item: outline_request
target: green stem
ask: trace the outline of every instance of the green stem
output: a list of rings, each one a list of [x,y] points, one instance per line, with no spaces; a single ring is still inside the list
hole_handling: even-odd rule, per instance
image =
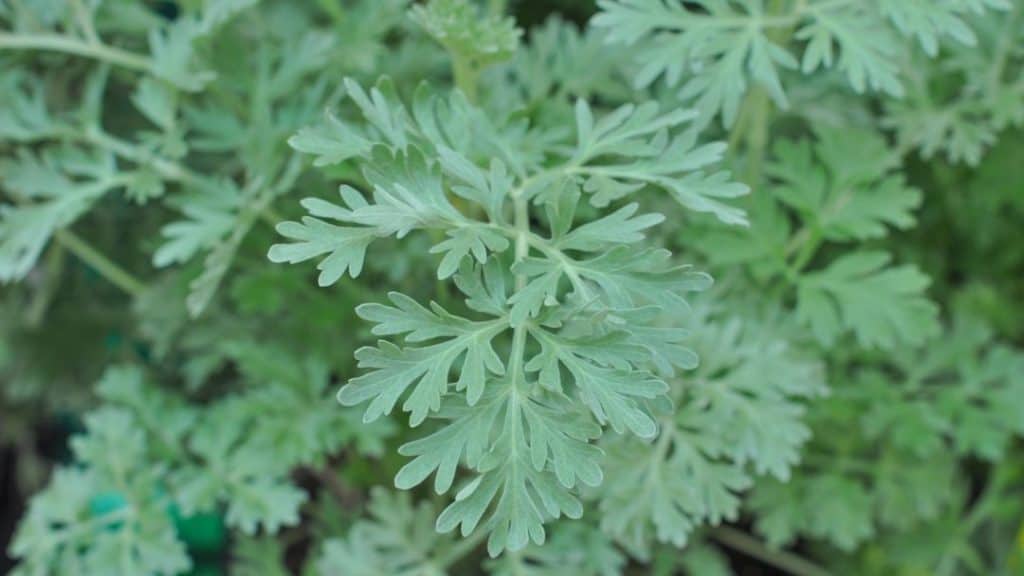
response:
[[[729,137],[729,145],[731,149],[736,147],[742,134],[746,139],[747,162],[744,180],[752,189],[756,189],[761,183],[764,159],[768,140],[768,130],[771,120],[773,105],[768,92],[762,85],[755,85],[744,101],[740,116]],[[805,0],[798,0],[790,14],[780,14],[785,7],[785,0],[772,0],[768,6],[767,14],[760,22],[776,21],[778,26],[762,26],[768,28],[767,37],[770,43],[777,46],[786,46],[792,36],[794,27],[802,18],[807,7]],[[822,7],[831,3],[825,2]]]
[[[741,106],[737,117],[729,133],[727,144],[727,148],[730,153],[734,153],[738,148],[742,139],[745,135],[753,99],[753,93],[749,92],[745,97]]]
[[[755,87],[751,95],[751,108],[749,121],[746,127],[747,161],[745,178],[746,182],[753,190],[760,186],[767,144],[768,126],[771,113],[771,104],[767,91],[760,87]]]
[[[45,265],[46,269],[45,280],[40,290],[35,293],[28,308],[26,316],[26,322],[29,326],[36,327],[40,326],[59,286],[59,279],[64,267],[66,252],[61,244],[55,243],[48,248]]]
[[[794,250],[799,246],[799,251],[794,259],[793,264],[789,266],[789,272],[794,275],[799,274],[810,261],[816,252],[822,241],[822,235],[819,227],[815,225],[810,228],[806,228],[807,232],[801,232],[796,238],[800,241],[792,246]]]
[[[274,228],[278,224],[285,221],[285,218],[270,205],[266,205],[260,212],[260,218],[272,228]]]
[[[479,529],[453,546],[434,563],[439,567],[444,569],[449,567],[477,548],[484,539],[487,538],[489,533],[485,530]]]
[[[454,52],[451,52],[454,79],[456,87],[464,94],[469,102],[475,104],[477,100],[477,83],[479,72],[470,60]]]
[[[519,262],[525,258],[528,254],[530,242],[530,232],[527,200],[521,196],[517,196],[513,198],[514,206],[514,224],[516,231],[515,258],[515,262]],[[522,290],[525,287],[527,279],[525,275],[516,274],[516,291]]]
[[[84,240],[69,230],[63,229],[56,232],[54,236],[57,242],[86,263],[107,280],[133,297],[139,296],[145,289],[145,284],[105,256]]]
[[[85,42],[71,37],[53,34],[20,34],[0,33],[0,50],[41,50],[58,52],[96,59],[137,71],[148,72],[152,70],[152,63],[149,58],[117,48],[98,43]]]
[[[100,44],[100,40],[95,30],[92,19],[91,13],[81,0],[69,0],[76,17],[79,27],[89,43],[95,45]]]
[[[741,531],[725,526],[719,526],[710,532],[711,536],[721,544],[764,562],[794,576],[830,576],[829,572],[823,568],[794,554],[769,548],[765,544]]]
[[[659,437],[651,453],[651,458],[648,476],[646,480],[647,488],[653,488],[653,484],[657,483],[660,470],[669,452],[673,445],[677,433],[674,420],[670,417],[661,422]]]
[[[531,231],[527,227],[524,231],[517,227],[512,229],[496,224],[484,225],[497,233],[507,236],[518,246],[520,242],[525,242],[527,246],[523,248],[523,255],[526,255],[528,247],[533,247],[550,259],[558,262],[574,288],[585,301],[591,299],[591,293],[577,271],[577,263],[569,256],[550,241]],[[515,205],[516,211],[522,211],[518,216],[524,221],[528,221],[528,216],[524,213],[528,204],[524,203]],[[514,198],[526,188],[521,186],[511,192]]]
[[[970,537],[989,516],[1003,495],[1003,489],[1011,477],[1012,471],[1011,466],[1004,461],[990,472],[990,479],[985,488],[968,514],[960,524],[956,533],[953,538],[957,541],[948,543],[945,548],[945,552],[936,565],[935,576],[947,576],[953,573]]]

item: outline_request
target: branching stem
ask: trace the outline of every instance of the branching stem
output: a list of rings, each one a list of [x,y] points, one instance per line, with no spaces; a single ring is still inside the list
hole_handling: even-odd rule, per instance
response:
[[[40,50],[58,52],[99,60],[140,72],[152,72],[152,62],[148,57],[96,42],[87,42],[68,36],[53,34],[22,34],[0,33],[0,50]]]

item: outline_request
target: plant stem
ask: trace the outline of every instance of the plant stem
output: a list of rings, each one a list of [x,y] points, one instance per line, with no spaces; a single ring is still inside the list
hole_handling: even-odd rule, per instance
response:
[[[470,60],[454,52],[451,52],[454,79],[456,87],[464,94],[469,102],[475,104],[477,100],[477,81],[479,72]]]
[[[761,183],[764,159],[768,140],[768,129],[772,118],[773,104],[768,92],[762,84],[756,84],[744,100],[740,115],[729,137],[728,145],[731,150],[739,143],[741,135],[745,138],[747,154],[747,162],[744,180],[752,189],[756,189]],[[803,16],[804,11],[808,8],[805,0],[798,0],[790,14],[781,14],[787,3],[783,0],[774,0],[769,3],[767,15],[761,22],[775,21],[779,25],[767,26],[768,30],[766,35],[770,45],[786,47],[793,35],[793,28]],[[843,0],[834,4],[841,4],[847,1]],[[831,4],[826,1],[821,7]]]
[[[272,207],[274,206],[267,204],[260,212],[260,218],[266,222],[272,229],[278,224],[285,221],[285,218]]]
[[[515,250],[515,262],[519,262],[527,256],[529,249],[530,232],[529,227],[528,207],[526,199],[521,197],[514,197],[514,224],[517,232]],[[522,290],[525,287],[527,278],[521,273],[516,276],[516,291]]]
[[[101,44],[94,27],[91,14],[87,7],[83,4],[82,0],[69,0],[73,10],[80,29],[85,36],[87,41],[91,44]]]
[[[990,472],[988,482],[968,514],[961,523],[953,537],[954,541],[947,543],[945,552],[936,565],[935,576],[947,576],[953,573],[972,535],[984,521],[988,518],[996,504],[1003,495],[1003,487],[1009,480],[1012,473],[1011,466],[1004,461]]]
[[[830,576],[829,572],[823,568],[797,555],[780,550],[774,550],[768,547],[760,541],[739,530],[725,526],[719,526],[710,532],[711,536],[722,544],[773,566],[794,576]]]
[[[58,52],[92,58],[138,71],[147,72],[152,71],[152,64],[149,58],[137,54],[99,43],[89,43],[71,37],[53,34],[20,34],[0,33],[0,50],[42,50]]]
[[[477,548],[484,539],[488,536],[488,532],[482,529],[478,529],[469,536],[458,542],[439,558],[436,564],[443,569],[449,567]]]
[[[145,284],[105,256],[84,240],[69,230],[63,229],[57,231],[54,236],[56,241],[87,264],[107,280],[133,297],[139,296],[145,289]]]
[[[751,115],[746,127],[747,157],[747,162],[745,178],[747,184],[753,189],[760,185],[762,174],[764,158],[766,152],[768,127],[771,113],[771,104],[766,90],[759,86],[754,88],[751,97]]]
[[[789,268],[790,272],[795,275],[799,274],[810,261],[816,252],[822,241],[822,236],[820,227],[815,224],[808,228],[806,234],[801,233],[795,238],[802,238],[799,243],[794,244],[794,250],[798,245],[800,249],[797,254],[793,263]]]
[[[32,327],[40,327],[59,285],[59,279],[64,268],[66,251],[60,243],[52,243],[47,252],[45,266],[46,271],[43,283],[40,289],[36,291],[30,303],[26,316],[26,324]]]
[[[732,127],[730,130],[727,142],[727,150],[731,153],[736,151],[745,134],[753,98],[753,93],[749,92],[745,97]]]

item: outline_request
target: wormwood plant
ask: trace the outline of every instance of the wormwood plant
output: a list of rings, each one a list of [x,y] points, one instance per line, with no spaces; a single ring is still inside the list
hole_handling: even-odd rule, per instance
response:
[[[34,493],[7,548],[15,574],[308,574],[315,575],[728,574],[759,562],[791,574],[1014,574],[1022,568],[1024,385],[1019,304],[1024,257],[1020,123],[1024,122],[1024,2],[1007,0],[601,0],[583,27],[555,16],[524,31],[505,9],[551,11],[545,3],[455,0],[256,1],[0,0],[0,228],[2,435],[16,461],[20,491]],[[70,436],[65,453],[45,458],[36,448],[55,427]]]
[[[465,98],[473,89],[438,98],[425,86],[416,91],[411,113],[399,100],[387,79],[368,93],[352,80],[345,83],[363,122],[328,118],[326,125],[300,131],[289,144],[314,156],[318,166],[354,161],[373,199],[344,183],[339,190],[344,206],[311,197],[301,202],[311,216],[278,225],[277,231],[294,242],[272,246],[268,255],[273,262],[299,262],[320,256],[318,284],[330,285],[347,273],[358,277],[373,239],[431,230],[439,240],[428,251],[440,255],[437,279],[452,279],[473,317],[467,318],[432,301],[428,308],[402,293],[390,293],[390,304],[364,304],[355,311],[381,336],[404,335],[405,348],[385,340],[355,352],[364,374],[350,380],[337,394],[342,405],[366,404],[365,422],[390,414],[400,399],[413,428],[430,418],[444,422],[429,433],[399,448],[412,459],[396,474],[395,486],[408,490],[434,475],[434,491],[448,493],[461,461],[476,472],[436,521],[440,533],[459,527],[467,537],[483,519],[491,555],[545,541],[544,521],[583,514],[574,488],[602,484],[601,451],[593,445],[606,426],[616,433],[648,438],[656,435],[655,406],[668,403],[666,378],[697,364],[696,355],[683,344],[685,334],[671,318],[687,305],[683,294],[708,288],[711,278],[674,264],[669,251],[643,245],[646,230],[665,220],[660,213],[639,214],[637,201],[609,209],[643,188],[658,189],[692,210],[712,213],[725,222],[743,222],[743,213],[718,200],[745,192],[724,173],[700,170],[721,159],[722,144],[696,146],[695,137],[677,129],[694,116],[689,110],[661,113],[657,104],[624,105],[599,118],[582,98],[575,103],[575,141],[519,121],[485,115]],[[429,24],[446,16],[443,2],[412,13]],[[576,215],[583,200],[606,212],[580,223]],[[484,57],[451,43],[455,61],[478,62]],[[543,207],[543,224],[532,223],[533,207]],[[427,26],[442,41],[455,34]],[[479,25],[508,30],[509,24],[485,21]]]

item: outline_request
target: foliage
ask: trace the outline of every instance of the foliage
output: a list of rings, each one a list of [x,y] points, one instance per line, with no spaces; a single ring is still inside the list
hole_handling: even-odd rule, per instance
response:
[[[1022,166],[1024,3],[1020,0],[598,0],[587,23],[554,13],[552,3],[457,0],[183,0],[150,4],[123,0],[0,1],[0,437],[16,457],[18,488],[29,499],[7,549],[14,574],[161,575],[207,573],[337,575],[732,574],[758,562],[792,574],[1015,574],[1024,567],[1021,444],[1024,428]],[[538,10],[551,17],[524,29],[516,22]]]

